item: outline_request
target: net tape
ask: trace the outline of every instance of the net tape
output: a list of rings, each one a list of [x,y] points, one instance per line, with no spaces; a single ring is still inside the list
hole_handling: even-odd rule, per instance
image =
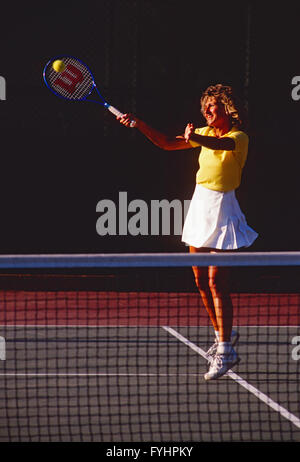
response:
[[[46,254],[32,255],[28,254],[24,255],[0,255],[0,268],[43,268],[52,267],[65,268],[78,267],[80,268],[97,267],[189,267],[194,265],[206,267],[210,265],[225,266],[300,266],[300,252],[227,252],[225,253],[198,253],[194,254],[184,253],[139,253],[129,254],[125,253],[119,254]]]

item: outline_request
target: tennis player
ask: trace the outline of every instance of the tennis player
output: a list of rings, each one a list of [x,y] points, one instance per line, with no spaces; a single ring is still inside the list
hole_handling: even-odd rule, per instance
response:
[[[156,145],[165,150],[177,150],[199,148],[199,167],[196,177],[196,185],[184,225],[182,239],[189,247],[191,252],[224,252],[250,246],[258,235],[247,223],[236,198],[235,190],[240,186],[243,168],[247,159],[249,138],[244,129],[243,111],[231,87],[219,84],[206,88],[201,98],[201,111],[206,121],[206,126],[199,128],[190,123],[186,126],[184,134],[170,138],[129,113],[118,119],[126,126],[130,126],[132,119],[136,120],[136,128]],[[223,375],[240,361],[234,347],[239,335],[232,329],[233,319],[233,308],[229,290],[229,268],[211,266],[207,268],[193,267],[195,281],[215,331],[215,342],[208,351],[209,369],[204,376],[206,380],[215,379]]]

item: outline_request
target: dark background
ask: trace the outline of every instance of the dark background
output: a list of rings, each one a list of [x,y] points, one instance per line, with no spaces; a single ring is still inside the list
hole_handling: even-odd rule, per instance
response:
[[[42,70],[48,59],[60,54],[68,54],[78,57],[89,65],[103,94],[114,105],[122,110],[135,113],[154,127],[171,134],[182,133],[187,122],[203,125],[199,110],[199,96],[209,84],[221,82],[234,85],[248,105],[251,126],[249,154],[242,183],[237,195],[248,222],[260,235],[251,250],[299,250],[299,141],[300,103],[291,99],[291,79],[300,73],[298,29],[299,8],[288,2],[213,2],[181,0],[100,0],[96,2],[43,2],[1,6],[1,49],[0,72],[7,82],[7,100],[0,102],[1,132],[1,208],[0,253],[186,251],[179,236],[100,237],[96,232],[96,205],[101,198],[117,201],[119,191],[128,191],[128,200],[190,199],[194,189],[197,166],[197,151],[164,152],[154,146],[135,129],[127,129],[116,122],[110,113],[95,103],[71,103],[55,97],[42,82]]]

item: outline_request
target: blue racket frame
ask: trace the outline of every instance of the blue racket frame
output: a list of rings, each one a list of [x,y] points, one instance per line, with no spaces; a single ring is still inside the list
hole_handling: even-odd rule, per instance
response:
[[[43,72],[43,78],[46,85],[55,95],[65,100],[72,101],[89,101],[94,102],[100,104],[110,111],[114,115],[119,117],[125,115],[113,106],[108,103],[101,94],[97,87],[93,74],[89,67],[81,60],[71,55],[60,55],[54,57],[48,61],[44,67]],[[86,68],[90,74],[92,79],[92,84],[90,89],[88,93],[84,97],[76,99],[71,99],[66,97],[61,94],[57,93],[48,83],[46,76],[46,71],[51,64],[56,60],[62,59],[63,58],[70,58],[75,60],[82,64],[82,66]],[[101,100],[88,99],[94,89],[96,91],[100,99]],[[132,120],[129,126],[133,127],[136,125],[136,121]]]
[[[108,107],[109,105],[103,97],[99,91],[96,85],[93,73],[92,72],[88,66],[81,60],[71,55],[60,55],[54,57],[48,61],[44,67],[43,72],[43,79],[47,87],[57,96],[61,98],[66,100],[75,102],[78,101],[86,101],[91,94],[94,89],[97,91],[98,95],[102,101],[92,100],[88,100],[104,105],[102,106]],[[90,90],[87,95],[82,98],[76,99],[78,100],[73,100],[66,97],[65,97],[54,90],[48,83],[46,77],[46,71],[51,64],[52,63],[56,60],[59,60],[63,58],[70,58],[74,59],[82,64],[89,72],[92,78],[93,83]]]

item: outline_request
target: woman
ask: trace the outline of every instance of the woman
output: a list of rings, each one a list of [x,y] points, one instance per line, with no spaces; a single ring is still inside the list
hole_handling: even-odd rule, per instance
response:
[[[207,126],[194,129],[193,124],[188,124],[183,136],[169,137],[159,132],[140,120],[126,113],[119,121],[129,127],[133,118],[136,123],[136,127],[156,145],[165,150],[179,150],[200,147],[199,162],[199,169],[196,176],[196,186],[183,229],[182,241],[189,245],[190,252],[216,252],[233,251],[240,248],[250,246],[257,237],[257,233],[248,226],[235,196],[235,191],[239,186],[248,151],[248,136],[243,130],[244,122],[241,109],[231,87],[219,84],[208,87],[201,97],[201,111],[206,120]],[[215,344],[206,352],[211,366],[204,376],[206,380],[217,379],[238,363],[239,359],[233,347],[238,338],[238,334],[232,330],[233,308],[229,292],[228,269],[211,266],[209,268],[193,267],[196,283],[215,331]]]

